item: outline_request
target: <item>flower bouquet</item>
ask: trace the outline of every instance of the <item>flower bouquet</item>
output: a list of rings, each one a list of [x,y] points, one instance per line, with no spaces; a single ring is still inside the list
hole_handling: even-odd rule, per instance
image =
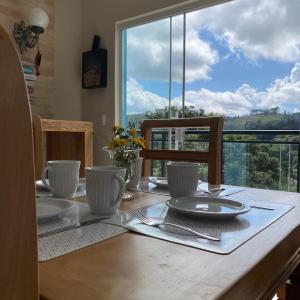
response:
[[[139,157],[139,153],[141,149],[145,148],[145,142],[143,137],[138,137],[136,129],[134,123],[129,122],[128,128],[126,128],[119,126],[113,126],[113,137],[107,146],[102,149],[108,152],[110,157],[111,165],[126,168],[125,184],[129,182],[132,175],[132,168],[133,164]],[[134,195],[132,193],[126,192],[123,198],[128,200],[134,198]]]

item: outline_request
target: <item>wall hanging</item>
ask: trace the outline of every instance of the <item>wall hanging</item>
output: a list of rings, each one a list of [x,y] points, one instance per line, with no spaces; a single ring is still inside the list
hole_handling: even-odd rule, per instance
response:
[[[107,50],[105,49],[99,48],[100,44],[100,37],[95,34],[93,41],[92,50],[82,53],[82,88],[89,89],[107,87]]]

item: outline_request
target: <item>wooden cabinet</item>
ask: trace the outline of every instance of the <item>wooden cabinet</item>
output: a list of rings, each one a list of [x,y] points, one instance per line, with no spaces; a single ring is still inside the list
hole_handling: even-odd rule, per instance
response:
[[[47,160],[81,160],[80,176],[84,178],[84,168],[93,165],[93,124],[89,122],[45,119],[42,119],[37,115],[32,116],[33,117],[35,160],[35,165],[36,179],[39,179],[42,171],[45,165]]]

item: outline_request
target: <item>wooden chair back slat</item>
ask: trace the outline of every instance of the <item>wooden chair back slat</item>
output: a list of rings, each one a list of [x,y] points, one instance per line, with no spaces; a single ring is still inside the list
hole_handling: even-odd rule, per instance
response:
[[[93,124],[89,122],[64,120],[41,119],[39,115],[33,115],[34,145],[35,152],[36,180],[40,179],[47,160],[81,160],[80,176],[84,177],[84,168],[93,165]]]
[[[0,239],[1,243],[0,252],[0,287],[1,299],[30,300],[38,300],[38,269],[37,246],[36,214],[33,146],[32,125],[30,107],[22,67],[18,55],[12,43],[4,29],[0,25],[0,127],[2,144],[0,148],[0,164],[1,168],[0,179],[1,186],[0,191]]]
[[[204,117],[202,118],[170,119],[144,120],[141,127],[141,134],[145,137],[146,143],[145,142],[146,148],[141,152],[144,159],[143,170],[143,175],[150,175],[150,160],[160,160],[183,161],[190,161],[204,163],[208,164],[208,182],[212,184],[221,184],[221,146],[222,132],[224,121],[222,117]],[[199,128],[201,127],[205,127],[209,128],[209,146],[208,151],[194,151],[158,150],[150,149],[152,134],[152,128]]]
[[[42,125],[40,115],[34,114],[32,118],[33,120],[33,125],[34,145],[34,150],[35,170],[35,174],[36,180],[40,180],[42,172],[45,166],[44,151]]]

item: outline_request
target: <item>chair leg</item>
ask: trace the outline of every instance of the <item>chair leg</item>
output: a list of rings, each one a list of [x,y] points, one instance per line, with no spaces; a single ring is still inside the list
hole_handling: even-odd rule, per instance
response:
[[[298,265],[291,275],[289,277],[289,283],[286,284],[286,300],[299,300],[300,298],[300,265]]]
[[[287,300],[286,295],[286,283],[285,283],[281,285],[277,291],[277,294],[278,300]]]

